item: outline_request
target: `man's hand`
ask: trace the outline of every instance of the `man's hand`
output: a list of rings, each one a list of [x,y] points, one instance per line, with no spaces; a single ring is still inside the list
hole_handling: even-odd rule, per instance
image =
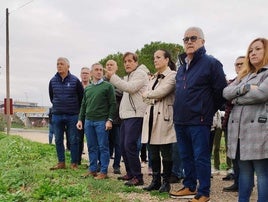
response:
[[[112,128],[112,121],[108,120],[107,119],[105,126],[105,130],[111,130]]]
[[[76,125],[76,126],[78,130],[82,130],[83,129],[83,125],[82,121],[79,120]]]
[[[105,77],[108,79],[110,79],[111,78],[114,73],[115,75],[116,70],[111,69],[109,70],[106,68],[104,68],[105,73]]]

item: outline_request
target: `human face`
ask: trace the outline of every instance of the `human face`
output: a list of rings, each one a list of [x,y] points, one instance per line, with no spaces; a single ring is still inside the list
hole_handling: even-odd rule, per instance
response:
[[[85,82],[89,82],[90,78],[90,70],[86,68],[82,68],[84,69],[81,69],[80,78],[81,76],[81,81],[87,83]]]
[[[68,73],[69,69],[69,65],[62,59],[58,59],[57,62],[57,72],[62,76],[66,76]]]
[[[245,58],[238,58],[235,62],[234,66],[235,64],[235,70],[238,75],[239,72],[239,70],[240,72],[244,64],[245,60]]]
[[[262,61],[264,57],[264,46],[262,42],[260,41],[256,41],[250,46],[248,56],[251,64],[255,67],[260,67],[262,63]]]
[[[116,72],[118,68],[117,65],[117,63],[113,60],[108,60],[106,63],[106,68],[109,72],[110,71]]]
[[[128,73],[130,73],[136,69],[138,65],[138,62],[133,59],[133,55],[130,54],[128,55],[124,58],[124,63],[125,71]]]
[[[169,59],[164,57],[164,51],[160,50],[159,50],[155,52],[154,55],[154,65],[157,71],[161,73],[166,69],[168,65]]]
[[[96,81],[94,82],[98,81],[103,78],[103,67],[101,65],[95,64],[97,65],[92,66],[91,74],[93,78],[93,81]]]
[[[184,39],[186,38],[190,38],[194,36],[197,37],[196,40],[189,40],[184,42],[184,49],[188,57],[192,57],[194,53],[198,49],[204,45],[204,39],[201,38],[199,33],[195,30],[189,30],[185,32]]]

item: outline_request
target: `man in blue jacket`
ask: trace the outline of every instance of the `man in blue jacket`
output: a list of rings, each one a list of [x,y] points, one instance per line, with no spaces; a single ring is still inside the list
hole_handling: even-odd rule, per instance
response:
[[[63,57],[59,57],[57,61],[57,72],[54,77],[50,80],[49,85],[49,94],[51,103],[53,104],[52,109],[52,120],[54,129],[56,149],[57,153],[58,160],[58,164],[49,169],[52,170],[62,169],[66,168],[65,161],[65,151],[63,142],[64,138],[64,131],[65,127],[68,131],[66,132],[69,136],[71,155],[71,169],[77,169],[78,159],[78,131],[76,125],[83,95],[84,90],[80,80],[69,72],[70,65],[68,59]]]
[[[181,63],[176,76],[176,86],[174,108],[174,124],[179,145],[179,150],[185,174],[183,182],[184,187],[177,191],[170,192],[171,198],[193,198],[191,202],[205,202],[210,200],[210,182],[211,172],[210,149],[210,132],[213,116],[218,109],[223,105],[225,100],[222,96],[223,88],[227,85],[221,62],[211,56],[207,55],[204,45],[205,41],[203,31],[197,27],[191,27],[186,30],[183,40],[185,53],[178,57]],[[197,179],[199,183],[197,187]]]

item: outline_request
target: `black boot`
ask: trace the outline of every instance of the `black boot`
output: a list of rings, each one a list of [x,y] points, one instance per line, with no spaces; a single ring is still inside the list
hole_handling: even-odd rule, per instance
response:
[[[143,190],[150,191],[154,190],[158,190],[161,186],[161,176],[160,172],[161,168],[161,163],[160,159],[152,159],[151,162],[153,174],[152,176],[153,178],[151,183],[148,187],[144,187]]]
[[[146,187],[143,188],[143,190],[150,191],[155,190],[159,190],[159,189],[161,186],[161,176],[159,172],[157,173],[153,172],[152,178],[153,176],[153,178],[150,185]]]
[[[172,169],[172,161],[163,161],[163,182],[160,188],[159,187],[159,191],[160,193],[164,192],[168,192],[168,194],[171,188],[170,184],[169,179],[171,175]]]

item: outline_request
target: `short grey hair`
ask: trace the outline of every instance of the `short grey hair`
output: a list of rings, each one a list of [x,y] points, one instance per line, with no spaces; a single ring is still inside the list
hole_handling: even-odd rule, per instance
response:
[[[97,66],[98,65],[102,67],[103,69],[103,65],[100,63],[96,63],[92,64],[92,65],[90,69],[92,71],[94,66]]]
[[[56,60],[63,60],[69,67],[70,65],[70,64],[69,60],[65,57],[60,57]]]
[[[185,32],[185,33],[189,31],[194,31],[198,32],[200,38],[205,39],[204,34],[201,28],[197,27],[189,27]]]

